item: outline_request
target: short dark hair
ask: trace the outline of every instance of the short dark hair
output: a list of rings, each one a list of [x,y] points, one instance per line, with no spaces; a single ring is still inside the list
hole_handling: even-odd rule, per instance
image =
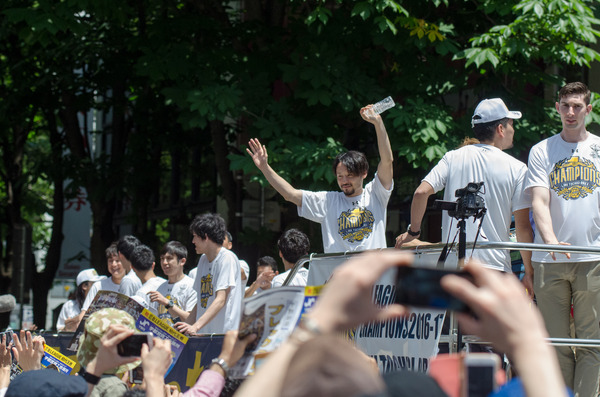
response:
[[[117,250],[128,260],[130,260],[131,255],[135,247],[141,244],[141,241],[136,237],[132,235],[127,235],[117,240]]]
[[[107,260],[112,258],[114,256],[118,256],[117,246],[116,242],[112,242],[105,250],[106,260],[107,258]]]
[[[494,136],[497,126],[501,124],[506,128],[509,122],[510,118],[501,118],[503,119],[495,120],[490,122],[484,123],[474,124],[472,128],[474,134],[477,139],[481,142],[488,142],[493,140]]]
[[[188,251],[185,245],[178,241],[170,241],[165,243],[162,248],[160,254],[162,256],[167,254],[171,254],[176,256],[179,260],[183,259],[187,259]]]
[[[222,245],[225,238],[226,226],[224,219],[220,215],[213,213],[208,213],[196,216],[190,225],[189,229],[191,233],[203,238],[208,238],[216,244]]]
[[[256,267],[264,267],[269,266],[275,273],[278,269],[277,263],[276,261],[273,257],[269,256],[262,256],[264,257],[260,257],[257,261]]]
[[[307,235],[299,230],[293,228],[284,232],[278,241],[278,247],[284,259],[289,262],[294,264],[303,256],[308,254],[310,247],[310,243]]]
[[[84,286],[86,283],[90,283],[90,281],[85,281],[87,282],[83,282],[76,287],[75,296],[75,298],[80,307],[82,307],[84,302],[85,302],[86,294],[84,290]]]
[[[153,252],[151,248],[143,244],[139,244],[141,245],[136,246],[131,254],[130,260],[133,268],[139,271],[147,271],[151,269],[152,265],[155,261],[155,257]]]
[[[558,93],[558,103],[563,98],[570,95],[583,95],[585,104],[589,105],[591,97],[591,93],[588,87],[584,83],[580,82],[572,82],[567,84],[560,89]]]
[[[348,172],[357,175],[361,175],[369,170],[369,164],[366,157],[363,153],[356,151],[350,151],[338,154],[335,159],[333,165],[333,170],[334,174],[336,173],[338,164],[341,163],[347,168]]]

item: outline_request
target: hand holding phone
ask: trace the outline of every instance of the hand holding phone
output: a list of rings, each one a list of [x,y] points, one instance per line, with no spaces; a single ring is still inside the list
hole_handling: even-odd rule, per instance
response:
[[[149,349],[152,349],[153,334],[150,332],[144,332],[140,333],[134,334],[121,341],[117,346],[117,351],[120,356],[127,357],[140,357],[141,353],[141,349],[144,343],[147,344]]]
[[[413,306],[451,310],[466,313],[472,313],[467,305],[447,292],[441,287],[440,282],[443,277],[449,274],[457,275],[473,282],[473,278],[469,273],[462,271],[448,270],[444,270],[433,268],[409,266],[402,266],[397,268],[396,285],[396,297],[395,302],[400,304]]]

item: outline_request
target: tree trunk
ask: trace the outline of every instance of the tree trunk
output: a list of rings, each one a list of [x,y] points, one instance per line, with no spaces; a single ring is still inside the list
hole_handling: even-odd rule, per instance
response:
[[[33,293],[33,307],[34,323],[41,329],[53,327],[53,324],[46,325],[47,303],[48,294],[52,286],[55,276],[60,264],[62,244],[64,237],[62,230],[64,221],[64,188],[63,147],[56,123],[55,115],[50,113],[47,116],[49,127],[52,158],[52,167],[51,171],[54,188],[53,199],[53,214],[52,229],[49,247],[47,252],[45,268],[41,273],[35,272],[32,279]]]
[[[210,132],[212,137],[216,168],[221,181],[221,185],[223,189],[223,196],[227,202],[228,210],[227,215],[228,225],[228,229],[232,230],[235,225],[236,203],[236,184],[233,173],[230,170],[230,162],[228,158],[229,152],[226,138],[224,125],[222,121],[212,121],[210,124]]]

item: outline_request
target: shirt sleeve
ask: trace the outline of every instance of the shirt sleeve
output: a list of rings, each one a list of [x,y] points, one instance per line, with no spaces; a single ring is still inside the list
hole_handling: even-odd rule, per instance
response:
[[[240,272],[238,260],[232,252],[228,255],[224,255],[221,260],[220,264],[216,268],[219,269],[215,272],[214,289],[214,293],[220,290],[225,290],[230,287],[234,287],[236,284],[236,272]],[[213,265],[213,270],[215,267]]]
[[[65,327],[65,321],[67,318],[66,311],[67,313],[67,305],[69,304],[69,300],[63,304],[56,324],[56,328],[59,332],[60,331]]]
[[[302,205],[298,209],[298,215],[305,218],[318,223],[322,223],[327,215],[327,202],[328,204],[327,196],[328,192],[316,192],[306,191],[302,190]]]
[[[452,152],[448,152],[443,157],[438,163],[423,180],[431,185],[434,190],[434,192],[438,192],[444,189],[446,185],[448,177],[450,160],[449,162],[450,153]]]
[[[376,174],[372,182],[372,191],[375,196],[382,206],[386,207],[394,187],[393,179],[390,189],[386,189],[382,184],[376,172]]]
[[[194,386],[183,394],[184,397],[218,397],[220,394],[225,384],[225,378],[218,373],[209,369],[203,371]]]
[[[126,278],[123,278],[119,287],[119,293],[126,295],[130,297],[133,297],[141,287],[141,282],[137,282],[133,279],[129,277],[124,277]]]
[[[282,272],[282,274],[275,276],[272,280],[272,288],[282,287],[283,283],[285,280],[285,278]]]
[[[547,160],[543,154],[543,150],[538,146],[534,146],[531,150],[529,155],[528,166],[524,184],[524,189],[527,190],[533,187],[544,187],[549,188],[549,182],[547,166]]]
[[[514,194],[511,201],[512,205],[512,212],[514,212],[522,209],[531,208],[531,199],[530,192],[526,192],[524,188],[524,184],[527,172],[527,168],[523,165],[523,167],[519,170],[519,174],[517,176],[517,183]]]
[[[183,310],[188,311],[188,312],[192,310],[197,303],[197,299],[198,295],[196,291],[193,287],[193,284],[189,284],[191,285],[186,289],[186,298],[185,303],[182,303],[184,307],[182,307]]]

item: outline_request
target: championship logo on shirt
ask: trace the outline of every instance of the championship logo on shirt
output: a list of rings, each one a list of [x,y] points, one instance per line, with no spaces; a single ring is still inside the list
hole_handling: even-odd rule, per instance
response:
[[[600,184],[600,173],[596,168],[594,164],[589,160],[577,157],[570,157],[572,158],[562,160],[555,164],[554,168],[549,176],[550,188],[565,200],[573,200],[586,197],[594,191]]]
[[[207,308],[208,299],[213,295],[212,274],[209,273],[205,276],[201,278],[200,304],[202,308]]]
[[[364,240],[373,232],[374,218],[373,213],[369,210],[365,208],[355,208],[350,210],[342,212],[338,220],[338,231],[342,238],[350,243],[359,242]]]

